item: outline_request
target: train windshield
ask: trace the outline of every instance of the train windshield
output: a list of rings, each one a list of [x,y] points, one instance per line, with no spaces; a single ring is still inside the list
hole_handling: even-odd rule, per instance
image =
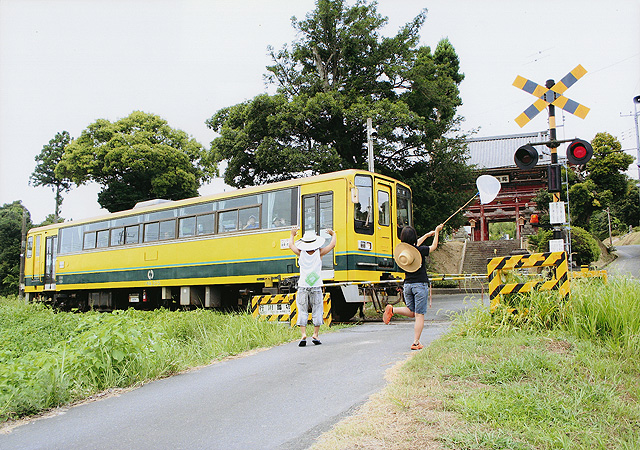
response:
[[[409,189],[403,186],[399,185],[397,187],[397,229],[398,237],[400,237],[401,230],[405,226],[412,226],[412,216],[411,193]]]
[[[358,203],[354,204],[354,215],[355,221],[354,226],[356,233],[367,234],[373,234],[374,229],[373,226],[373,182],[371,176],[365,175],[357,175],[355,178],[355,185],[358,190]]]

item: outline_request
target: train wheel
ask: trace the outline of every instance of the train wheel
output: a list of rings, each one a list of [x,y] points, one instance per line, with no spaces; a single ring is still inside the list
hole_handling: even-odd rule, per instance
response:
[[[327,290],[331,296],[331,309],[333,322],[345,322],[350,320],[355,315],[362,303],[347,303],[341,289],[339,288],[327,288]]]

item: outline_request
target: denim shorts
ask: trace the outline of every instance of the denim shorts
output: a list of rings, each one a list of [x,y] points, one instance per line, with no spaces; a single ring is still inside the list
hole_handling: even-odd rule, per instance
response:
[[[429,288],[427,283],[405,283],[403,288],[404,300],[408,308],[413,312],[417,314],[426,314],[427,308],[427,302],[429,294]]]
[[[296,301],[298,309],[298,315],[297,326],[307,326],[309,310],[311,310],[312,316],[312,321],[314,326],[321,326],[323,323],[323,293],[321,287],[299,287],[297,292]]]

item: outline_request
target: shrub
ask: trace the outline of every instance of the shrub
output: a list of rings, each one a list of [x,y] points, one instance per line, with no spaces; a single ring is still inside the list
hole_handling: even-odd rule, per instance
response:
[[[575,226],[571,226],[571,250],[573,254],[573,261],[580,265],[586,265],[597,260],[600,256],[600,249],[596,240],[590,233],[582,228]],[[537,235],[530,237],[529,242],[538,252],[547,252],[549,248],[549,240],[552,239],[553,231],[540,229]]]

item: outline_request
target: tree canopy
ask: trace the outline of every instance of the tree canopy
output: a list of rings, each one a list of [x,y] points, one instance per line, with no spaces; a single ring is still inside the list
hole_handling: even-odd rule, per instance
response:
[[[429,46],[419,46],[419,31],[425,22],[427,11],[423,11],[391,37],[381,36],[381,29],[388,21],[376,11],[376,3],[359,0],[349,8],[343,0],[318,0],[315,9],[301,21],[291,18],[299,39],[277,51],[270,47],[273,64],[267,67],[266,81],[277,88],[273,95],[262,94],[243,103],[221,109],[207,120],[207,125],[219,134],[211,143],[212,158],[217,164],[226,160],[225,183],[240,187],[291,178],[303,174],[321,173],[350,168],[367,169],[367,153],[364,147],[367,141],[366,118],[371,117],[378,133],[374,146],[375,171],[408,181],[414,190],[416,224],[430,228],[445,218],[467,194],[459,186],[470,183],[471,173],[465,162],[465,150],[460,137],[453,137],[458,130],[457,108],[461,103],[458,86],[464,77],[459,71],[459,60],[448,38],[441,40],[433,53]],[[445,208],[437,208],[434,202],[441,203]]]
[[[55,172],[55,168],[62,158],[65,149],[71,139],[68,131],[62,131],[61,133],[57,133],[55,137],[49,141],[48,145],[43,146],[42,152],[35,157],[37,164],[33,173],[31,174],[30,179],[34,186],[47,186],[52,188],[55,193],[55,198],[54,223],[59,220],[60,207],[62,203],[62,193],[67,192],[71,189],[72,184],[70,180],[57,176]]]
[[[13,295],[18,293],[20,275],[19,271],[20,261],[20,254],[22,234],[22,221],[23,211],[27,212],[27,229],[31,228],[31,223],[29,214],[19,200],[12,203],[3,205],[0,209],[0,295]]]
[[[183,131],[171,128],[165,120],[153,114],[137,111],[113,123],[102,118],[87,127],[78,138],[69,143],[55,171],[56,176],[69,179],[79,185],[92,180],[103,186],[98,196],[99,204],[111,212],[132,208],[137,202],[157,198],[173,200],[197,196],[201,183],[209,179],[213,172],[207,153],[201,145]]]

